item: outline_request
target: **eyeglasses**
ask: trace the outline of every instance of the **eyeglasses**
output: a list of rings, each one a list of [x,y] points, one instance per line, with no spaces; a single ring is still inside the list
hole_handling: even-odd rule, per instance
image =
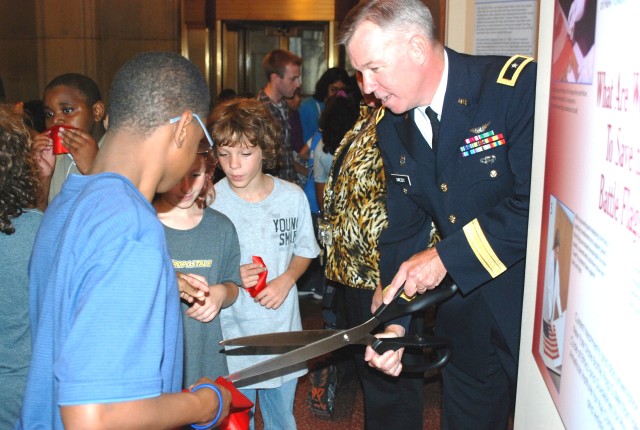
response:
[[[204,133],[204,135],[207,140],[209,144],[211,149],[215,148],[214,147],[214,144],[212,139],[203,122],[199,115],[195,113],[192,113],[192,115],[197,121],[201,127]],[[169,124],[174,124],[180,120],[181,116],[179,116],[169,120]]]

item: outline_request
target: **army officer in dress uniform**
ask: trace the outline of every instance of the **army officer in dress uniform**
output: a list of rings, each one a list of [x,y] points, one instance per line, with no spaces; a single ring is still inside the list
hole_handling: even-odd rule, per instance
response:
[[[436,320],[436,334],[447,337],[453,342],[453,356],[443,371],[443,400],[442,429],[507,429],[515,397],[522,304],[530,186],[536,67],[529,57],[468,56],[443,47],[434,37],[432,15],[420,0],[371,0],[360,2],[349,14],[343,24],[341,37],[354,67],[363,74],[365,93],[374,93],[386,109],[377,124],[378,140],[383,156],[387,181],[389,226],[380,238],[382,283],[393,281],[383,300],[387,302],[402,285],[409,296],[435,288],[447,274],[458,284],[459,293],[439,307]],[[435,247],[417,252],[401,263],[397,251],[416,248],[416,238],[424,237],[433,219],[443,239]],[[399,375],[401,351],[377,355],[368,349],[370,364],[392,375]],[[402,335],[401,329],[387,335]]]

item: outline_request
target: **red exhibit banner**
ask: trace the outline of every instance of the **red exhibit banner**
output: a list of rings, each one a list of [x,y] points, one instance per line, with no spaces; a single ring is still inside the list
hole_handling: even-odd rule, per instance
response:
[[[637,368],[640,351],[638,329],[640,325],[640,56],[634,46],[640,38],[640,2],[636,0],[556,0],[554,26],[549,115],[535,323],[532,352],[565,426],[570,429],[604,428],[637,429],[640,425],[640,373]]]

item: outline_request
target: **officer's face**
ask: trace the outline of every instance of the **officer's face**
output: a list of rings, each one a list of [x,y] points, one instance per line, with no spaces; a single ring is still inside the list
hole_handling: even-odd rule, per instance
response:
[[[347,51],[353,67],[362,73],[363,83],[362,89],[364,93],[373,93],[377,99],[381,100],[382,104],[395,113],[402,113],[422,104],[419,99],[420,87],[418,68],[409,51],[409,41],[403,37],[395,37],[382,31],[376,24],[366,21],[358,26],[347,47]]]

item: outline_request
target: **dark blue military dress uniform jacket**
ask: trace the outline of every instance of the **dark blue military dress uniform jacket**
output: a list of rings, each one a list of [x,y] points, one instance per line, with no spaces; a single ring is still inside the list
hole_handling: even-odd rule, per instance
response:
[[[486,368],[487,345],[494,344],[511,356],[514,373],[517,365],[522,304],[531,171],[536,65],[527,57],[469,56],[446,49],[449,63],[449,75],[441,119],[437,155],[429,146],[415,124],[412,111],[397,116],[387,110],[378,121],[378,140],[383,156],[387,181],[389,226],[380,238],[382,285],[390,282],[402,262],[415,253],[425,249],[429,239],[432,218],[443,238],[436,246],[443,263],[461,291],[439,308],[436,327],[439,334],[449,337],[454,343],[453,363],[464,371],[481,379],[486,375],[476,373]],[[475,363],[468,359],[476,356]]]

